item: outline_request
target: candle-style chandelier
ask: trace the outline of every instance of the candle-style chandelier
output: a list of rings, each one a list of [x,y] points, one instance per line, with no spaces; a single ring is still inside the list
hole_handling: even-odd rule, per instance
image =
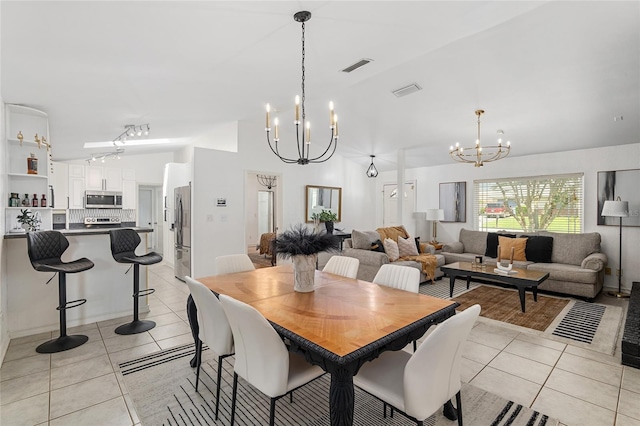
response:
[[[267,141],[272,152],[280,158],[285,163],[305,165],[311,163],[319,163],[324,162],[331,158],[337,148],[338,134],[337,116],[334,112],[332,101],[329,105],[330,113],[330,137],[329,144],[321,155],[314,157],[310,157],[311,138],[310,123],[306,118],[305,103],[305,24],[311,17],[311,13],[307,11],[301,11],[294,14],[294,21],[302,23],[302,75],[301,84],[302,96],[295,96],[295,118],[294,122],[296,131],[298,158],[290,158],[286,157],[279,152],[278,142],[280,141],[279,134],[279,124],[277,116],[274,120],[274,127],[273,144],[270,137],[271,128],[270,111],[270,105],[266,104],[266,131]],[[302,110],[301,120],[300,118],[300,105]]]
[[[480,141],[480,116],[486,111],[482,110],[476,110],[475,113],[477,116],[477,137],[475,147],[471,148],[462,148],[458,142],[456,142],[455,147],[450,145],[450,156],[456,161],[468,163],[474,163],[474,167],[481,167],[485,162],[489,162],[501,159],[509,155],[510,151],[510,141],[506,141],[506,146],[502,146],[502,139],[498,137],[497,145],[489,146],[481,146]],[[505,133],[498,129],[498,134],[501,135]]]

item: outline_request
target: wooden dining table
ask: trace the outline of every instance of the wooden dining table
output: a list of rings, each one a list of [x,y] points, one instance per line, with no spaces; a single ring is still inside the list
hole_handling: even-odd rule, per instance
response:
[[[296,292],[293,288],[294,277],[291,264],[274,267],[257,269],[253,271],[197,278],[217,295],[224,294],[253,306],[267,319],[282,337],[290,350],[303,354],[308,362],[319,366],[331,374],[330,394],[329,401],[331,425],[353,425],[354,393],[353,377],[364,363],[376,358],[383,352],[389,350],[400,350],[423,335],[429,327],[454,315],[459,303],[387,287],[320,271],[315,271],[315,291],[307,293]]]

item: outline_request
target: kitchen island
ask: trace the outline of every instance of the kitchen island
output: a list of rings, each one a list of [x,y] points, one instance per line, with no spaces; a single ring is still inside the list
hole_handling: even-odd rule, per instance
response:
[[[63,262],[85,257],[89,259],[96,265],[91,269],[80,273],[67,275],[67,300],[88,299],[86,304],[67,311],[67,326],[72,327],[120,317],[129,317],[123,323],[130,321],[133,315],[133,269],[127,273],[130,265],[117,263],[111,256],[109,228],[58,229],[69,241],[69,245],[62,258]],[[7,321],[9,337],[15,338],[47,331],[57,331],[59,327],[59,315],[56,309],[58,302],[58,284],[57,277],[45,284],[55,274],[35,271],[28,259],[26,233],[7,233],[4,238],[4,256],[6,276],[3,285],[3,291],[7,299]],[[143,240],[136,250],[137,255],[147,253],[147,238],[152,229],[133,227]],[[148,276],[147,267],[141,265],[140,276],[140,289],[148,289]],[[141,314],[149,311],[148,300],[145,296],[139,299]]]

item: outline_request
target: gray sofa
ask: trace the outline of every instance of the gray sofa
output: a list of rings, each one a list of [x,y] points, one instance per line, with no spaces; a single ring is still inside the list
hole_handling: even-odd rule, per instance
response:
[[[358,279],[371,282],[382,265],[390,262],[386,253],[362,249],[357,249],[353,248],[351,239],[345,239],[343,249],[342,255],[359,259],[360,263],[357,277]],[[419,262],[411,261],[396,261],[392,264],[414,267],[421,270],[421,282],[426,281],[426,277],[422,272],[422,267]],[[444,274],[439,268],[445,264],[445,257],[436,253],[437,264],[436,273],[436,278],[442,277]],[[428,252],[435,255],[435,248],[430,245],[426,245]]]
[[[539,231],[534,235],[543,236],[549,236],[553,238],[553,244],[551,256],[551,263],[536,263],[529,261],[513,261],[513,267],[548,272],[550,277],[540,285],[539,289],[577,296],[590,299],[594,298],[602,289],[604,280],[604,270],[608,260],[606,255],[600,252],[601,247],[601,237],[599,233],[591,233],[573,234]],[[497,264],[497,259],[485,256],[488,232],[460,229],[459,241],[443,245],[442,253],[447,264],[462,261],[473,262],[477,255],[483,255],[483,262],[489,265]],[[518,237],[524,233],[515,233]]]

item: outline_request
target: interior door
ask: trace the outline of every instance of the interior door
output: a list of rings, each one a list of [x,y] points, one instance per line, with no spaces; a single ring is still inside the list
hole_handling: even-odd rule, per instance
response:
[[[140,188],[138,196],[139,206],[138,214],[139,226],[152,228],[155,231],[151,233],[150,238],[146,238],[147,244],[146,250],[154,250],[157,245],[157,235],[156,231],[157,225],[154,225],[154,216],[153,212],[154,208],[153,201],[153,190],[150,188]]]
[[[396,184],[385,184],[383,187],[383,227],[402,225],[408,226],[406,225],[410,222],[415,209],[415,188],[416,186],[414,182],[406,182],[404,186],[404,192],[402,195],[403,203],[403,207],[402,211],[403,215],[403,220],[398,220],[397,215],[397,211],[398,193]]]

